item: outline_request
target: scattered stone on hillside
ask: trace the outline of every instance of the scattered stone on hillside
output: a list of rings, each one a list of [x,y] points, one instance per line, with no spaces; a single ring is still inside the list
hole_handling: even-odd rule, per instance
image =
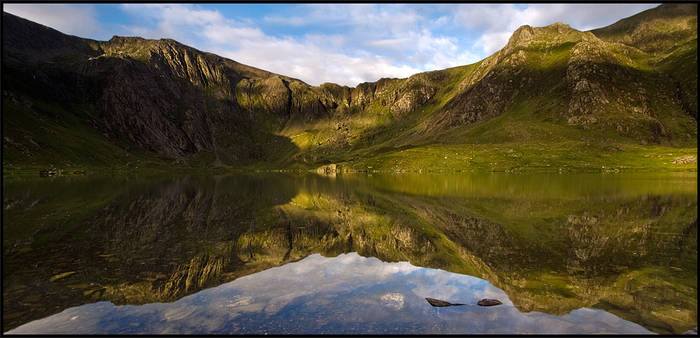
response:
[[[585,130],[589,125],[594,124],[598,122],[598,119],[594,116],[572,116],[567,119],[567,124],[572,125],[578,125],[583,126]]]
[[[317,168],[316,172],[319,174],[324,175],[333,176],[340,171],[340,168],[335,164],[328,164]]]
[[[687,164],[696,163],[697,161],[697,157],[693,155],[688,155],[686,156],[678,157],[673,160],[672,163],[675,164]]]

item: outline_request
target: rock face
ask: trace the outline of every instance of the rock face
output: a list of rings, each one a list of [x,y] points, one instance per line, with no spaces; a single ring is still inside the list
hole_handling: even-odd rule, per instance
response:
[[[518,104],[532,99],[550,102],[550,107],[541,111],[563,124],[583,129],[608,129],[643,144],[665,142],[691,137],[673,129],[680,113],[697,117],[697,20],[695,4],[665,4],[602,29],[582,33],[561,22],[544,27],[520,26],[503,49],[474,65],[417,74],[405,79],[382,79],[353,88],[327,83],[316,87],[282,75],[278,75],[188,47],[170,39],[153,40],[116,36],[108,41],[97,41],[70,36],[3,12],[3,99],[47,103],[76,115],[77,120],[98,135],[130,152],[144,151],[165,158],[186,162],[196,154],[209,154],[210,161],[233,165],[275,160],[320,163],[354,150],[394,138],[397,144],[410,142],[400,140],[421,137],[429,142],[449,130],[466,127],[513,111]],[[31,145],[22,141],[5,145],[18,151],[13,161],[26,159]],[[60,115],[54,108],[37,113]],[[309,142],[293,139],[305,132]],[[395,136],[413,128],[411,133]]]
[[[629,18],[623,19],[609,26],[591,31],[595,35],[605,40],[623,43],[647,52],[659,52],[666,51],[682,44],[687,40],[697,38],[693,31],[697,29],[697,5],[673,4],[668,3],[653,9],[647,10]],[[659,26],[664,26],[661,30]]]
[[[672,77],[677,86],[677,93],[676,97],[686,111],[697,119],[697,5],[679,4],[665,4],[653,9],[645,11],[629,18],[623,19],[609,26],[590,31],[602,40],[627,45],[656,56],[655,65],[663,71]]]

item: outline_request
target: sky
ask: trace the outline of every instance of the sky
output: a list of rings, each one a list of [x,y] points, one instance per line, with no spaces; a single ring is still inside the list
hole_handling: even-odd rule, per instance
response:
[[[108,40],[113,36],[139,36],[152,39],[170,38],[203,51],[211,52],[251,66],[299,79],[313,86],[328,82],[351,86],[385,77],[402,78],[418,73],[474,63],[494,53],[505,45],[513,31],[525,24],[536,27],[562,22],[582,31],[605,26],[660,4],[373,4],[105,4],[4,4],[2,10],[42,24],[68,34],[99,40]]]

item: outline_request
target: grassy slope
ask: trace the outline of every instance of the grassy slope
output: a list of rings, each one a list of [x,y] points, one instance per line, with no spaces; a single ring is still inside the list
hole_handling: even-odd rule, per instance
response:
[[[442,108],[446,102],[456,94],[458,84],[478,67],[479,63],[457,67],[433,72],[438,80],[428,82],[439,89],[432,99],[415,111],[399,116],[391,112],[389,106],[379,103],[385,97],[379,97],[363,110],[355,111],[340,120],[324,119],[302,126],[295,126],[284,129],[281,134],[291,139],[294,144],[298,146],[300,151],[293,159],[300,168],[313,167],[318,164],[340,162],[348,160],[366,158],[393,149],[398,140],[404,140],[408,137],[414,137],[418,123],[428,118]],[[342,123],[349,145],[339,150],[334,147],[333,142],[339,133],[337,127],[338,122]],[[386,92],[400,89],[408,83],[409,79],[403,79],[392,84]]]
[[[655,100],[653,108],[657,113],[656,118],[665,126],[668,136],[656,144],[646,145],[644,129],[646,118],[625,115],[613,110],[605,112],[598,118],[611,124],[618,122],[631,126],[634,131],[625,136],[611,128],[592,128],[586,130],[569,125],[560,117],[566,108],[564,83],[556,72],[552,72],[550,87],[544,95],[535,96],[519,95],[507,111],[495,118],[470,125],[461,126],[423,140],[412,139],[404,133],[396,138],[418,146],[377,153],[375,149],[386,149],[400,142],[392,141],[368,148],[360,160],[339,161],[342,166],[353,170],[408,170],[486,170],[497,171],[532,170],[556,170],[560,171],[599,170],[607,171],[626,170],[697,170],[697,121],[686,111],[663,100]],[[653,88],[653,75],[655,71],[664,71],[677,78],[697,68],[691,57],[697,58],[697,46],[692,41],[661,57],[637,51],[631,53],[621,46],[613,46],[613,54],[627,66],[643,75],[644,86]],[[565,66],[569,56],[571,44],[563,44],[563,48],[549,50],[530,48],[526,67],[542,70]],[[444,94],[429,102],[430,113],[438,111],[450,96]]]
[[[190,158],[187,165],[174,164],[172,159],[159,158],[156,154],[138,149],[125,140],[116,145],[95,129],[85,124],[85,118],[99,120],[96,116],[96,108],[90,105],[77,105],[63,106],[32,98],[30,105],[3,97],[3,122],[2,126],[3,142],[2,156],[3,164],[3,177],[26,176],[37,176],[40,170],[46,170],[52,167],[63,170],[63,175],[73,175],[75,171],[86,171],[90,173],[128,173],[132,172],[147,173],[200,170],[221,171],[225,168],[211,168],[210,163],[215,159],[211,153],[200,153]]]
[[[30,171],[36,176],[38,169],[47,169],[48,164],[69,171],[75,170],[105,168],[119,165],[121,167],[143,162],[143,166],[162,165],[162,162],[146,154],[129,153],[122,148],[112,143],[94,129],[87,126],[73,113],[59,106],[33,99],[31,107],[4,97],[3,102],[3,175],[10,175],[24,171]],[[89,115],[92,107],[81,107]]]
[[[656,145],[646,146],[631,142],[610,131],[583,130],[555,122],[545,116],[539,116],[535,109],[539,105],[535,102],[525,102],[509,112],[493,119],[464,128],[454,129],[441,136],[438,142],[382,154],[359,161],[340,163],[346,167],[356,170],[370,169],[375,170],[486,170],[501,171],[524,170],[559,170],[563,171],[582,170],[618,169],[623,170],[696,170],[697,163],[682,163],[676,159],[696,155],[697,147],[676,147]]]
[[[251,133],[254,143],[271,156],[263,156],[260,163],[247,165],[245,169],[280,168],[313,169],[323,164],[336,163],[353,170],[459,170],[502,171],[543,170],[567,171],[592,170],[697,170],[697,121],[667,101],[655,100],[652,108],[659,113],[656,117],[665,127],[669,135],[658,143],[645,145],[647,118],[627,115],[612,110],[598,116],[599,120],[610,124],[621,123],[633,131],[624,136],[610,128],[593,128],[585,130],[568,124],[562,116],[566,109],[566,84],[562,77],[574,43],[584,33],[571,31],[525,48],[527,56],[524,67],[543,76],[539,92],[519,95],[503,114],[493,119],[428,134],[419,132],[462,90],[459,85],[479,68],[483,62],[388,81],[387,93],[410,89],[412,83],[428,84],[439,89],[429,101],[412,112],[401,114],[391,113],[389,93],[377,98],[367,107],[342,115],[289,126],[280,132],[282,143]],[[101,168],[116,166],[130,171],[134,167],[171,170],[170,161],[155,158],[152,154],[127,152],[128,144],[114,146],[95,130],[79,121],[86,114],[93,114],[89,107],[59,107],[37,102],[37,106],[58,118],[48,118],[4,97],[3,134],[13,141],[3,143],[4,176],[26,171],[34,173],[52,163],[66,169],[75,166]],[[625,66],[641,75],[646,87],[653,88],[656,71],[663,71],[682,83],[697,83],[697,77],[687,76],[697,71],[697,44],[695,39],[674,47],[666,53],[649,54],[620,44],[608,44],[612,54]],[[212,154],[202,153],[191,156],[188,165],[197,168],[209,167],[216,157]],[[680,95],[691,101],[698,96],[694,85],[679,88]],[[257,127],[268,130],[266,121],[271,119],[262,107]],[[54,141],[58,134],[63,144]]]

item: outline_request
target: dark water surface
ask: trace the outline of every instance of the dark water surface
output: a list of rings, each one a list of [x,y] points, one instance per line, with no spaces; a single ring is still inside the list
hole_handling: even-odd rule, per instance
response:
[[[697,174],[466,175],[409,174],[322,176],[256,175],[141,178],[88,177],[5,180],[3,187],[3,324],[5,333],[528,333],[683,333],[697,327]],[[467,305],[437,308],[427,303],[426,297]],[[504,304],[488,308],[475,305],[482,298],[497,298]]]

